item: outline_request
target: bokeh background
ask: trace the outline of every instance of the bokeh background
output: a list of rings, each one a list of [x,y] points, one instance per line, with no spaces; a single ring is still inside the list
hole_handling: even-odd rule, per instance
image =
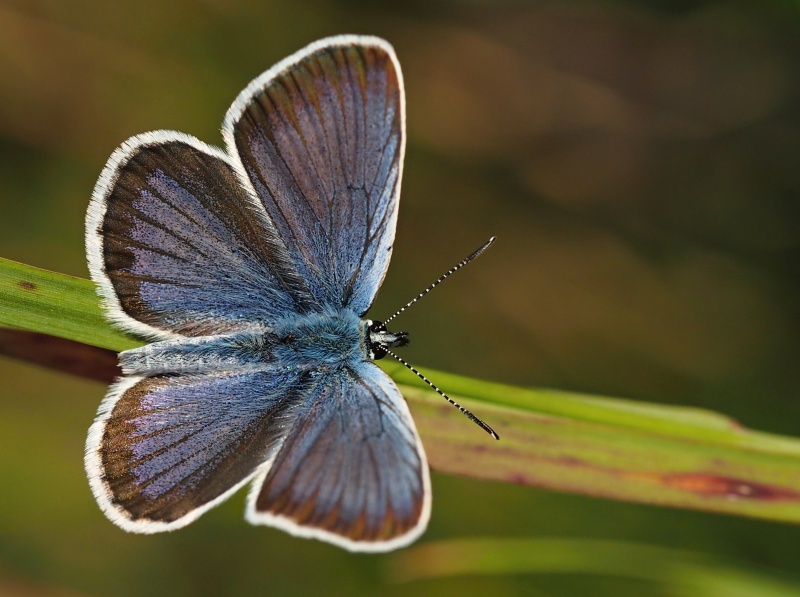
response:
[[[492,234],[499,236],[495,248],[405,315],[401,323],[414,340],[403,356],[414,363],[499,381],[709,408],[766,431],[800,436],[800,269],[800,3],[793,1],[572,1],[568,2],[207,0],[202,1],[0,0],[0,256],[86,278],[82,219],[95,180],[112,149],[134,133],[163,128],[178,129],[219,145],[222,114],[244,85],[275,62],[321,36],[364,32],[385,37],[396,47],[406,81],[409,137],[398,234],[392,267],[372,316],[389,314]],[[182,531],[162,536],[129,536],[105,520],[91,497],[81,463],[85,435],[105,387],[4,359],[0,367],[0,594],[32,596],[310,594],[529,595],[673,595],[671,587],[634,579],[548,573],[396,583],[386,572],[393,556],[361,556],[244,523],[242,493]],[[800,527],[608,501],[433,473],[434,503],[431,527],[420,543],[465,537],[574,538],[617,540],[698,552],[715,561],[789,579],[800,579]]]

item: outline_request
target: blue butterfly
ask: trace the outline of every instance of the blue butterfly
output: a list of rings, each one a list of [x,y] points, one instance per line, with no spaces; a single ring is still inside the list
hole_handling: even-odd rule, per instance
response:
[[[245,88],[223,120],[224,151],[176,131],[156,131],[132,137],[113,153],[100,176],[87,213],[86,243],[89,268],[110,319],[122,328],[151,340],[150,344],[119,354],[124,376],[109,389],[87,438],[85,464],[93,494],[107,518],[129,532],[152,533],[183,527],[251,481],[246,520],[283,529],[294,535],[320,539],[354,551],[387,551],[410,543],[424,531],[430,515],[431,493],[427,459],[406,404],[392,380],[372,362],[407,342],[407,334],[389,332],[383,323],[364,319],[386,274],[395,234],[405,140],[404,89],[399,65],[390,44],[375,37],[339,36],[318,41],[275,65]]]

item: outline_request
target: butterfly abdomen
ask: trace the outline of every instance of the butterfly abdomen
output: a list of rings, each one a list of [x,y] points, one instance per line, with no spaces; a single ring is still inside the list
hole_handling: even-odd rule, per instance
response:
[[[239,370],[268,367],[274,360],[274,346],[277,338],[272,333],[268,332],[245,332],[233,334],[182,338],[153,343],[120,353],[119,358],[121,368],[125,374],[150,376],[165,373],[200,373],[219,371]]]

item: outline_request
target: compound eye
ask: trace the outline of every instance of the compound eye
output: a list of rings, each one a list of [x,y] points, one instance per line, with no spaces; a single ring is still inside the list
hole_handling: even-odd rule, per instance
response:
[[[383,358],[388,354],[384,347],[377,343],[371,343],[370,348],[370,352],[372,356],[372,360],[379,360]]]
[[[371,332],[376,332],[387,331],[384,322],[380,321],[371,321],[368,330]]]

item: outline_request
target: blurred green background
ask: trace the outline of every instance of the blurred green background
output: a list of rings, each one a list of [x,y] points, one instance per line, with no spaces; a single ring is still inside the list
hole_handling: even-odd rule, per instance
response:
[[[220,145],[219,125],[226,108],[246,83],[275,62],[320,37],[338,33],[368,33],[385,37],[395,46],[406,81],[409,136],[399,226],[392,267],[372,315],[381,319],[494,233],[500,239],[490,252],[402,317],[414,341],[403,355],[413,363],[520,385],[548,387],[714,409],[764,431],[800,436],[800,282],[800,5],[796,2],[532,2],[200,1],[0,0],[0,256],[85,278],[83,216],[94,182],[111,151],[130,135],[159,128],[176,129]],[[103,517],[90,494],[82,466],[83,439],[106,388],[4,359],[0,367],[0,595],[46,596],[279,594],[560,595],[675,595],[675,586],[596,571],[476,576],[397,583],[388,571],[398,555],[362,556],[244,523],[242,493],[182,531],[159,536],[126,535]],[[703,553],[710,576],[718,564],[793,583],[800,593],[800,529],[789,525],[606,501],[433,473],[433,520],[419,543],[471,537],[586,539],[586,563],[602,539]],[[643,555],[642,566],[658,571],[665,561]],[[709,594],[688,583],[684,594]]]

